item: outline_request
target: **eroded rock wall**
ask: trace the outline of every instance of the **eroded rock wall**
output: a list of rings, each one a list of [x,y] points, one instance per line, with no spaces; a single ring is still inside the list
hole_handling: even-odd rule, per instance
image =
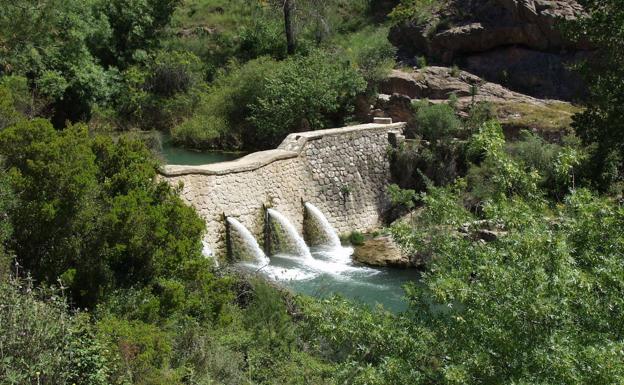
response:
[[[584,87],[580,77],[569,70],[569,66],[591,56],[592,46],[586,41],[570,41],[561,33],[560,23],[583,15],[583,9],[576,0],[444,0],[443,4],[427,22],[407,21],[392,27],[389,37],[390,41],[399,48],[400,55],[408,64],[414,56],[426,56],[430,64],[436,63],[447,66],[454,64],[491,82],[500,83],[511,89],[540,98],[575,100],[584,97]]]
[[[335,129],[292,134],[275,150],[251,154],[237,161],[201,166],[165,166],[162,171],[163,177],[173,184],[183,183],[182,198],[196,208],[207,224],[206,242],[221,256],[226,252],[224,215],[235,217],[253,233],[262,245],[264,241],[265,207],[274,208],[289,218],[302,233],[304,210],[303,202],[310,202],[320,209],[339,233],[371,230],[379,226],[383,215],[388,206],[386,187],[390,177],[388,153],[389,136],[400,136],[404,124],[371,124]]]

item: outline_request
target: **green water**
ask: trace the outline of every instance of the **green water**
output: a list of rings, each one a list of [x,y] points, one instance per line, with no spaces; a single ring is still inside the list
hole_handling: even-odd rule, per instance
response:
[[[225,152],[217,151],[197,151],[174,146],[171,140],[168,136],[163,135],[162,148],[162,156],[167,164],[184,165],[201,165],[235,160],[245,155],[244,153]]]
[[[270,265],[263,268],[262,272],[271,279],[297,292],[321,298],[337,294],[349,299],[371,306],[381,304],[384,308],[393,312],[400,312],[407,309],[407,302],[404,296],[403,284],[412,283],[418,283],[421,273],[412,269],[376,268],[362,265],[352,261],[349,252],[345,249],[339,252],[320,249],[312,249],[313,259],[305,260],[298,256],[280,255],[270,256]]]

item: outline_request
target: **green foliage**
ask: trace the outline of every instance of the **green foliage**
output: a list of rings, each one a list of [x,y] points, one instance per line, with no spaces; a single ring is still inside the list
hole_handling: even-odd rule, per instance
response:
[[[232,63],[227,71],[217,78],[208,92],[201,94],[196,113],[187,120],[172,129],[171,133],[175,142],[198,148],[225,147],[243,147],[252,148],[260,146],[262,142],[254,144],[254,140],[262,140],[254,134],[255,128],[246,120],[250,115],[250,106],[259,96],[263,91],[265,79],[280,64],[267,58],[261,58],[240,66]]]
[[[248,120],[256,126],[260,137],[273,143],[281,141],[288,132],[325,128],[333,124],[340,125],[344,124],[344,117],[352,112],[356,95],[364,90],[365,82],[361,75],[346,63],[323,53],[319,52],[306,57],[291,59],[278,68],[265,82],[262,93],[249,107],[251,112]]]
[[[147,57],[148,51],[157,48],[164,29],[169,23],[174,12],[181,0],[135,0],[130,2],[122,0],[99,1],[97,7],[100,12],[105,15],[110,27],[110,39],[99,48],[98,54],[104,63],[124,69],[133,64],[142,62]]]
[[[61,132],[56,132],[47,121],[35,120],[31,122],[23,121],[0,133],[1,153],[5,158],[13,187],[21,203],[9,212],[15,235],[10,244],[20,262],[39,280],[54,282],[62,275],[66,278],[73,277],[72,282],[66,282],[72,289],[72,295],[81,305],[91,305],[112,286],[147,284],[161,274],[177,271],[183,261],[199,257],[200,239],[204,225],[191,208],[185,206],[177,196],[175,191],[164,182],[154,182],[157,163],[149,151],[140,141],[121,138],[116,144],[109,138],[101,137],[91,138],[83,126],[72,126]]]
[[[435,104],[431,105],[426,101],[415,105],[416,112],[415,116],[415,120],[417,127],[417,132],[426,140],[434,142],[444,138],[449,138],[457,136],[461,129],[461,122],[457,117],[453,108],[447,104]]]
[[[537,135],[527,132],[523,132],[519,141],[507,143],[506,151],[514,160],[523,164],[526,168],[535,170],[540,174],[541,178],[539,183],[541,188],[545,191],[552,197],[556,199],[561,199],[568,191],[569,188],[574,189],[576,176],[585,157],[584,151],[580,149],[572,143],[563,146],[556,144],[546,142]]]
[[[330,59],[326,53],[318,52],[306,57],[298,57],[279,62],[266,58],[257,59],[240,66],[232,64],[226,73],[220,76],[207,93],[202,95],[196,114],[171,131],[175,142],[195,145],[200,148],[227,147],[250,149],[273,148],[290,132],[308,129],[316,129],[343,124],[345,118],[352,112],[356,95],[364,90],[365,82],[361,75],[344,61]]]
[[[564,207],[556,212],[554,220],[543,220],[544,208],[517,199],[494,204],[487,211],[496,214],[490,219],[513,231],[489,245],[459,240],[450,233],[439,233],[431,243],[435,257],[422,285],[407,290],[413,305],[412,316],[417,324],[434,333],[440,356],[439,383],[544,383],[595,384],[620,382],[624,374],[621,362],[621,336],[623,324],[613,310],[623,306],[621,297],[612,297],[622,292],[622,276],[620,260],[621,227],[624,223],[622,210],[607,200],[593,197],[588,191],[582,190],[569,196]]]
[[[400,2],[389,15],[390,19],[395,23],[410,21],[413,21],[417,23],[424,23],[430,21],[435,12],[443,3],[439,0],[401,0]]]
[[[430,338],[432,334],[427,330],[414,328],[411,320],[401,317],[396,317],[380,309],[372,310],[357,306],[337,297],[319,301],[308,301],[303,304],[306,336],[313,342],[312,346],[337,364],[334,374],[334,380],[338,383],[363,384],[412,384],[425,383],[429,373],[435,366],[436,358],[427,355],[427,351],[421,347],[436,346]]]
[[[191,53],[178,51],[172,52],[158,51],[141,66],[136,65],[128,68],[121,74],[121,81],[113,105],[116,112],[112,118],[117,120],[113,125],[121,125],[122,130],[135,128],[146,130],[156,129],[165,130],[191,116],[199,103],[202,93],[206,90],[203,81],[203,73],[204,67],[199,58]]]
[[[542,194],[537,185],[541,177],[535,168],[528,167],[522,162],[514,161],[504,150],[505,142],[501,126],[496,122],[492,121],[483,125],[479,131],[473,135],[468,148],[469,155],[479,165],[469,169],[468,180],[473,196],[481,200],[492,198],[519,196],[530,198],[537,198]]]
[[[357,231],[352,231],[349,236],[349,241],[352,245],[356,246],[360,246],[364,244],[365,242],[365,236],[361,233]]]
[[[397,184],[391,184],[388,188],[388,192],[390,196],[390,199],[393,205],[397,206],[401,206],[408,210],[413,209],[415,205],[416,191],[407,189],[401,189]]]
[[[26,78],[15,76],[8,76],[0,78],[0,130],[16,123],[21,119],[34,113],[35,108],[33,99],[29,91]]]
[[[347,36],[344,41],[340,43],[346,54],[350,62],[356,65],[364,78],[369,84],[369,89],[374,90],[374,85],[386,77],[395,64],[396,47],[395,49],[387,39],[388,33],[388,28],[367,28]]]
[[[97,1],[59,0],[34,1],[30,0],[18,0],[6,4],[0,12],[0,31],[2,51],[0,66],[3,73],[27,76],[34,81],[31,85],[38,93],[54,100],[59,124],[64,124],[67,118],[74,120],[87,118],[91,107],[95,102],[105,100],[111,93],[111,83],[114,71],[103,68],[98,62],[90,47],[104,45],[110,34],[106,17],[95,10]]]
[[[144,323],[140,321],[128,321],[111,317],[103,319],[98,322],[98,340],[104,344],[111,355],[109,359],[113,364],[114,371],[110,377],[113,383],[121,383],[125,380],[138,384],[161,384],[180,383],[182,374],[170,368],[170,360],[172,348],[171,335],[159,329],[156,325]]]
[[[472,104],[468,112],[468,116],[464,122],[464,126],[469,132],[473,133],[477,131],[482,125],[491,120],[495,119],[495,114],[492,105],[488,102],[478,102]]]
[[[57,384],[61,383],[92,384],[108,384],[108,363],[103,354],[104,347],[97,342],[92,329],[84,315],[70,315],[63,298],[57,292],[34,288],[31,281],[8,278],[3,278],[0,282],[0,363],[0,375],[3,384]]]
[[[8,174],[5,172],[3,163],[0,160],[0,243],[0,281],[8,277],[10,264],[9,251],[6,246],[13,232],[11,223],[7,213],[18,204],[16,197],[11,186]]]
[[[456,178],[464,174],[466,170],[465,151],[465,142],[456,139],[464,133],[462,123],[456,115],[451,99],[450,104],[436,104],[432,105],[426,100],[412,104],[415,111],[413,122],[415,127],[408,128],[407,135],[416,137],[417,139],[407,141],[393,151],[391,168],[394,179],[401,188],[423,191],[430,182],[436,185],[446,185],[453,182]]]
[[[622,181],[624,177],[624,160],[621,155],[624,151],[623,120],[624,108],[619,101],[624,94],[624,86],[621,81],[624,77],[624,60],[619,53],[624,47],[624,32],[618,27],[624,19],[624,4],[616,0],[599,1],[595,0],[584,0],[580,2],[584,7],[587,15],[565,24],[570,39],[588,41],[596,50],[595,55],[580,66],[580,71],[589,87],[589,94],[586,101],[587,107],[584,111],[574,116],[573,128],[586,145],[592,145],[589,160],[589,167],[585,177],[601,190],[606,191],[612,186]]]

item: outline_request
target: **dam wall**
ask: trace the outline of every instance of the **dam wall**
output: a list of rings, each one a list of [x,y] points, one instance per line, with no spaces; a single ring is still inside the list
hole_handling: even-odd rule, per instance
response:
[[[302,232],[304,212],[304,202],[309,202],[319,208],[339,233],[348,233],[354,230],[364,232],[380,227],[383,214],[389,206],[386,188],[390,178],[389,146],[396,145],[401,140],[404,123],[385,124],[371,123],[356,126],[290,134],[277,149],[253,153],[234,161],[197,166],[165,165],[161,170],[161,175],[173,185],[182,184],[181,197],[196,209],[205,220],[207,225],[206,242],[217,255],[223,256],[226,250],[226,232],[224,216],[235,218],[251,231],[262,246],[264,231],[266,208],[272,208],[282,213]]]

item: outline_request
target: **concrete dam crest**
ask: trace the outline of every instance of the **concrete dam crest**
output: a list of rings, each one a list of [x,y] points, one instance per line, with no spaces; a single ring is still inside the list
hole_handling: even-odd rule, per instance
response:
[[[400,144],[405,123],[372,123],[346,127],[289,134],[277,149],[252,153],[238,160],[198,166],[167,165],[162,167],[160,175],[173,185],[182,184],[181,198],[196,209],[207,225],[205,240],[218,257],[226,253],[226,217],[235,218],[247,228],[262,243],[265,225],[266,208],[274,209],[290,218],[299,233],[303,235],[304,202],[311,203],[325,214],[329,223],[341,234],[356,231],[364,232],[376,229],[381,225],[383,214],[389,207],[386,187],[391,178],[388,148]]]

